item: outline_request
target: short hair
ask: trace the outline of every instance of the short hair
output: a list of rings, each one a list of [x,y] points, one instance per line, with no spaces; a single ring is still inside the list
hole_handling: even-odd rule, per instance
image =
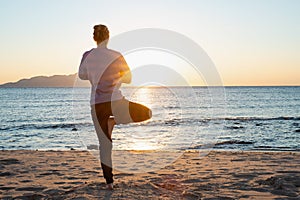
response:
[[[109,31],[107,27],[105,25],[99,24],[100,25],[96,25],[94,26],[94,30],[93,37],[94,39],[98,44],[104,41],[109,39]]]

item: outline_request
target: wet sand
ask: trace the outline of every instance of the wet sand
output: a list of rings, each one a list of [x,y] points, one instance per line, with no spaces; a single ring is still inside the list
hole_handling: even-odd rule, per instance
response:
[[[115,178],[115,187],[114,191],[105,190],[105,184],[98,160],[87,151],[39,151],[16,150],[12,151],[1,151],[0,158],[0,199],[107,199],[222,199],[300,199],[300,152],[246,152],[212,151],[207,155],[203,156],[197,152],[186,152],[174,162],[158,170],[141,173],[130,173],[118,169],[114,170]],[[123,160],[123,164],[137,162],[129,157]],[[149,163],[145,160],[140,160],[139,166],[145,165],[149,167]],[[157,159],[152,156],[152,160]]]

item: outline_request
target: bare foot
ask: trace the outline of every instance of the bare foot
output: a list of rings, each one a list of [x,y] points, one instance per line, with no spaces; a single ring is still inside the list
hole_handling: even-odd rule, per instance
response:
[[[114,119],[115,118],[109,118],[107,124],[108,122],[108,132],[110,140],[112,136],[112,133],[114,126],[116,123]]]
[[[113,190],[113,183],[109,183],[111,184],[107,184],[106,187],[107,190]]]

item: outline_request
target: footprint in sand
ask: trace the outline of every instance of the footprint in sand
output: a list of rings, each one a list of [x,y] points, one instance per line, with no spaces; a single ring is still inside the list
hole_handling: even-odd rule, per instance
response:
[[[45,191],[42,193],[49,195],[53,195],[51,196],[56,195],[60,193],[64,192],[64,190],[54,189],[49,189]]]
[[[27,180],[21,180],[18,182],[24,183],[33,182],[33,180],[29,180],[25,179]]]
[[[17,188],[14,190],[19,191],[35,191],[33,192],[41,191],[45,189],[46,189],[46,187],[40,186],[32,186],[28,187],[23,187]]]
[[[36,176],[36,177],[40,178],[39,177],[49,176],[54,175],[58,176],[62,176],[64,175],[56,171],[48,171],[44,173],[42,173]]]
[[[26,195],[26,192],[23,196],[19,196],[13,199],[43,199],[46,197],[44,195],[38,194],[27,193]]]
[[[84,182],[76,181],[74,182],[69,182],[69,184],[73,184],[77,185],[84,184]]]
[[[3,186],[5,187],[0,187],[0,190],[2,190],[6,191],[15,189],[15,187],[9,187]]]
[[[65,182],[54,182],[54,184],[58,184],[59,185],[67,183]]]
[[[0,160],[0,164],[3,165],[19,164],[20,164],[22,163],[18,160],[13,158],[7,158],[9,159],[4,159]]]
[[[0,177],[7,176],[11,176],[16,175],[10,172],[1,172],[0,175]]]

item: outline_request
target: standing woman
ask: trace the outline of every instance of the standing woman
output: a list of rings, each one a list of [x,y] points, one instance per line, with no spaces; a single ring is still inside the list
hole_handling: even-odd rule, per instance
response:
[[[81,80],[89,80],[91,84],[91,97],[90,101],[91,107],[91,113],[93,121],[99,142],[99,146],[101,165],[103,171],[103,175],[106,180],[107,185],[107,189],[113,189],[112,156],[112,132],[115,124],[123,124],[133,122],[140,122],[150,119],[152,115],[151,110],[143,105],[131,102],[125,99],[120,90],[121,83],[125,83],[129,84],[131,81],[131,72],[123,56],[118,52],[107,48],[107,45],[109,37],[109,29],[104,25],[94,25],[93,37],[98,46],[84,53],[80,65],[78,75]]]

